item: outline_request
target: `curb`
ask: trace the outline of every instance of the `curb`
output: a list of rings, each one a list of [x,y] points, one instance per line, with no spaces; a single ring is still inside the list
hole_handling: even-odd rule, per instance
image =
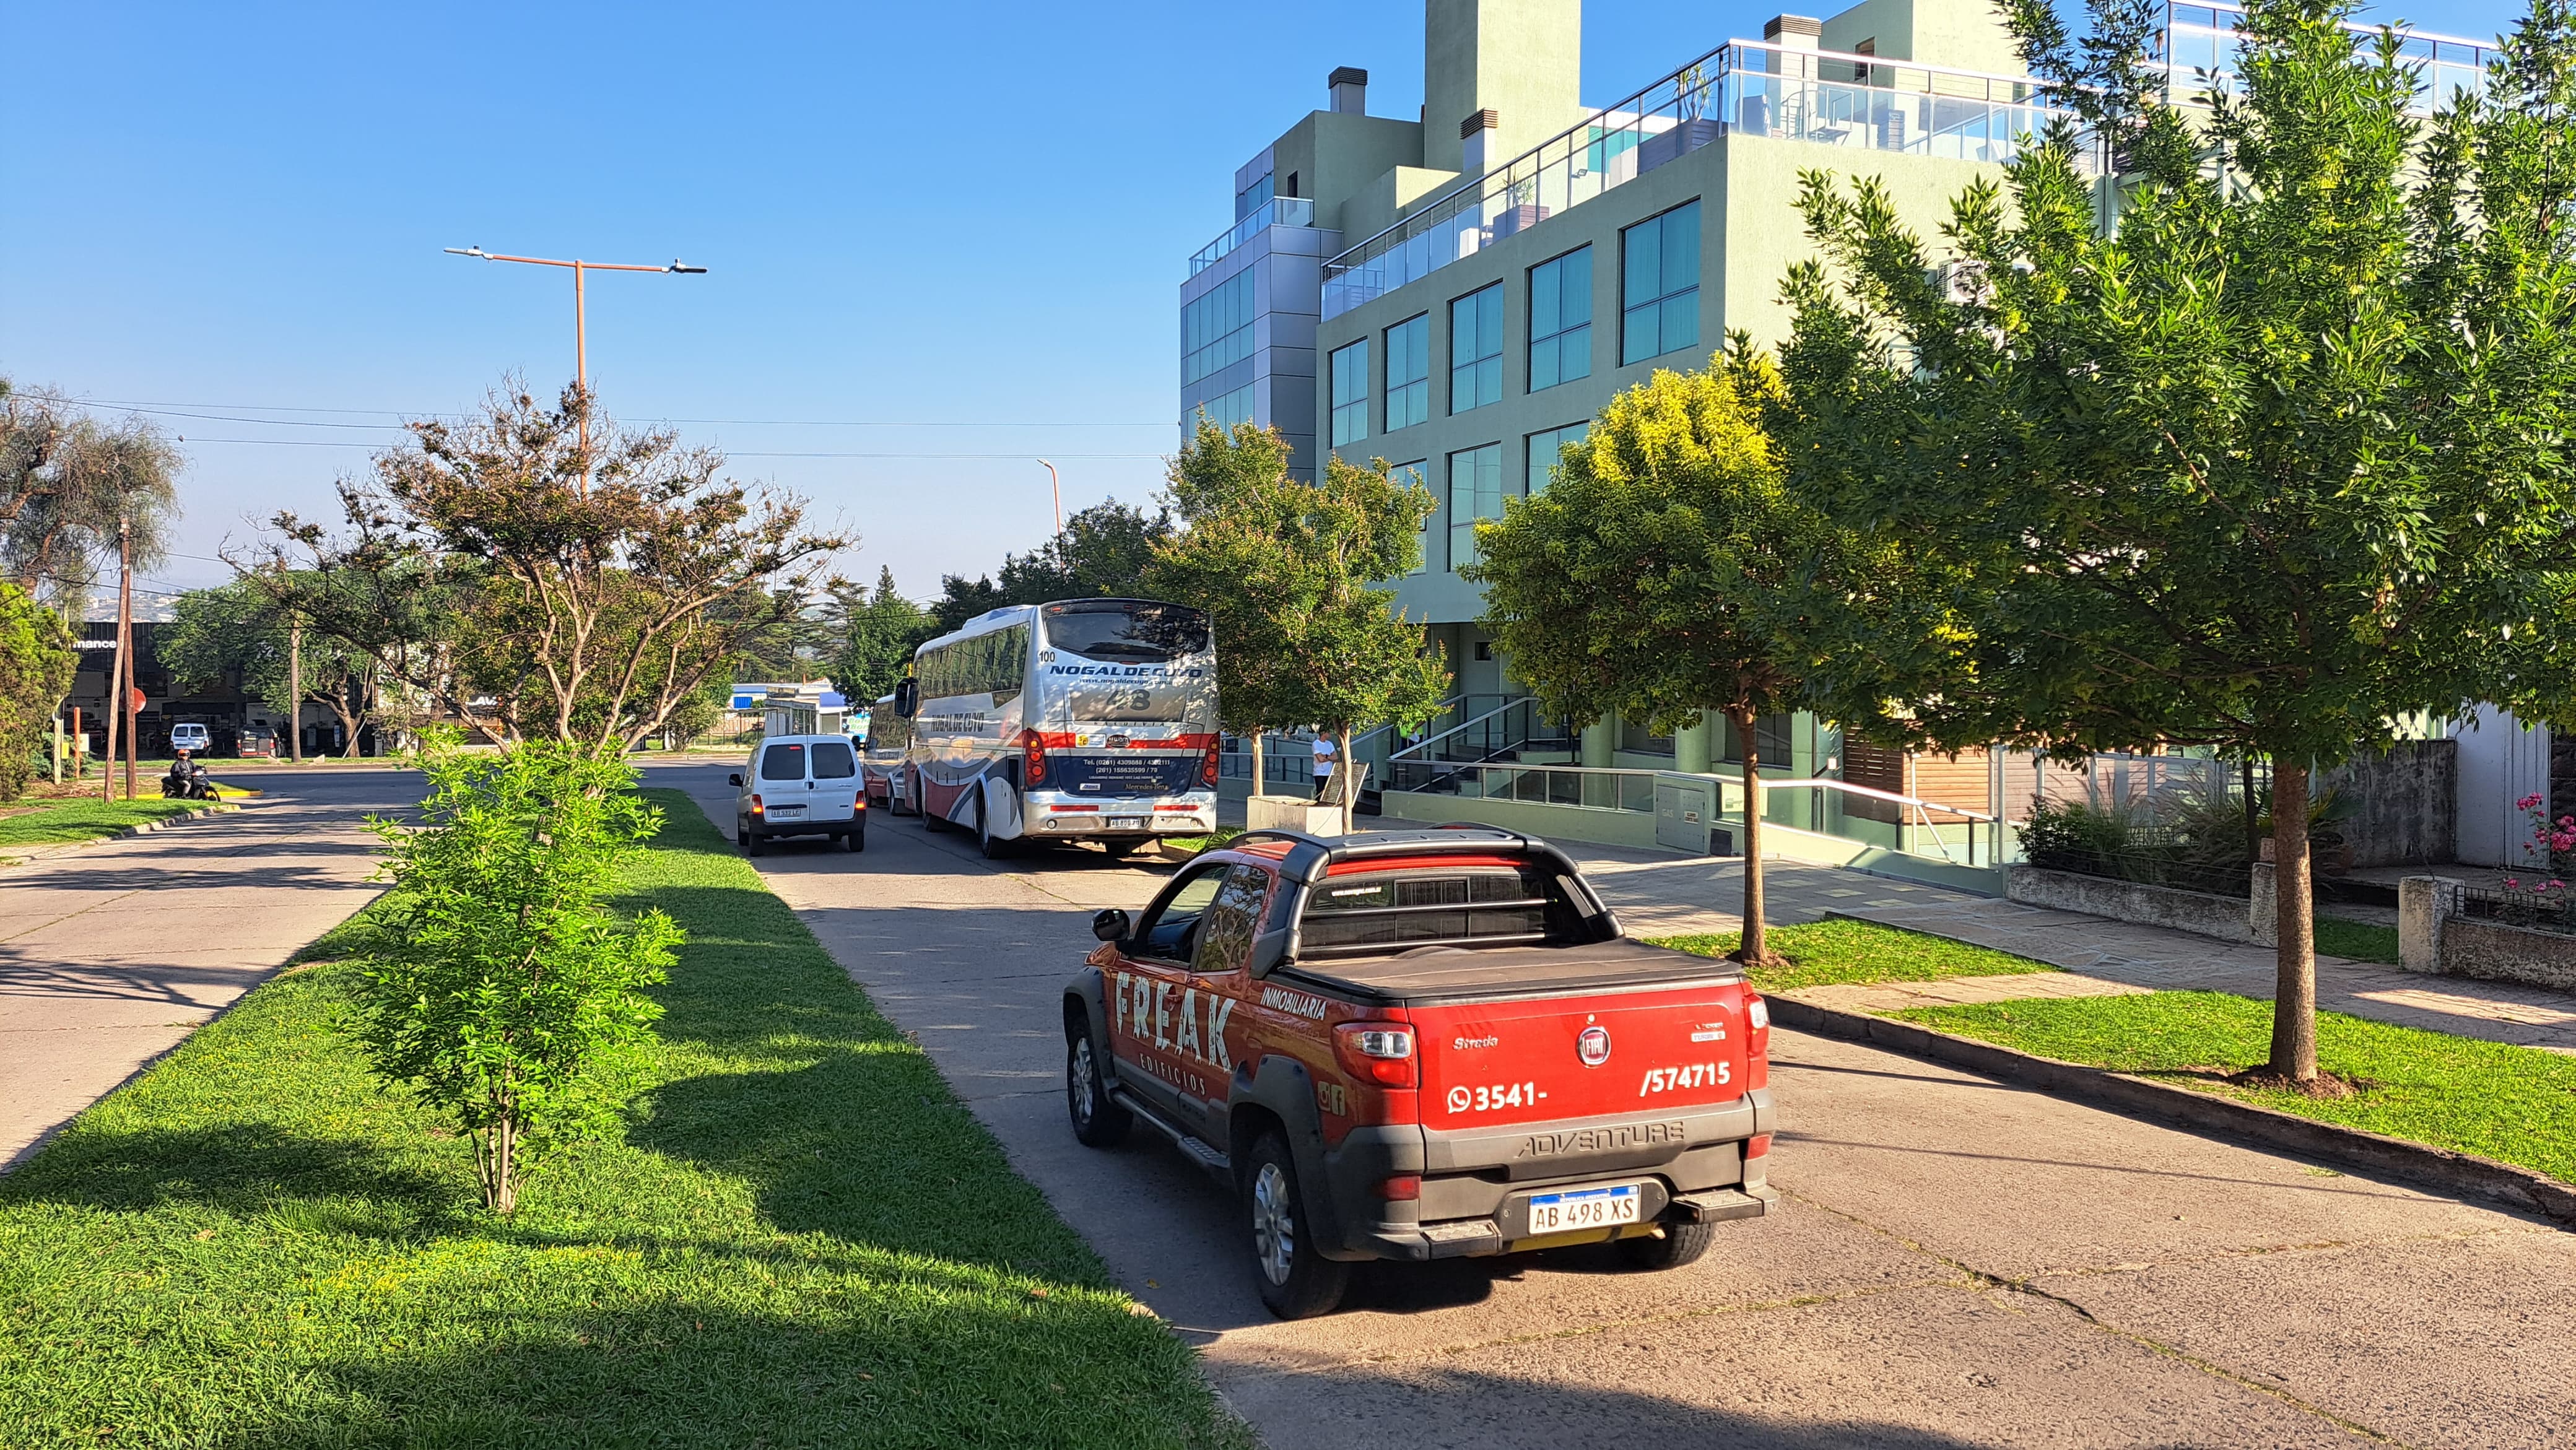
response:
[[[2576,1231],[2576,1188],[2535,1171],[2373,1132],[2307,1119],[2278,1110],[2125,1074],[2071,1064],[1882,1017],[1829,1008],[1784,995],[1768,995],[1772,1018],[1786,1026],[1881,1047],[2171,1126],[2378,1174],[2542,1216],[2559,1226]]]
[[[102,844],[167,829],[210,814],[235,811],[242,808],[228,800],[197,804],[178,814],[126,827],[111,833],[79,840],[29,848],[25,855],[0,858],[0,869],[8,869],[84,850]]]

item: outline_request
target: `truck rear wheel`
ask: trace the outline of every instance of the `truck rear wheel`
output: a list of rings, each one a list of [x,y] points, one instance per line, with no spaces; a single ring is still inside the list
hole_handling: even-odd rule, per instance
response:
[[[1077,1140],[1089,1147],[1111,1148],[1124,1141],[1132,1125],[1132,1115],[1110,1097],[1097,1053],[1086,1026],[1068,1021],[1067,1093],[1069,1114]]]
[[[1707,1220],[1684,1222],[1667,1218],[1661,1236],[1620,1239],[1615,1246],[1621,1258],[1631,1267],[1649,1271],[1678,1269],[1694,1262],[1705,1254],[1714,1241],[1717,1225]]]
[[[1283,1136],[1273,1128],[1256,1138],[1242,1181],[1257,1286],[1264,1304],[1279,1318],[1293,1320],[1323,1315],[1336,1308],[1347,1286],[1349,1266],[1317,1254],[1309,1230],[1310,1221],[1290,1150]]]

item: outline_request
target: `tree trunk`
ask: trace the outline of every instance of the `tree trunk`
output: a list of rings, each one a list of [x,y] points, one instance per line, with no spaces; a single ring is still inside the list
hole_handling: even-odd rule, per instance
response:
[[[1333,790],[1340,806],[1341,831],[1345,836],[1353,830],[1358,789],[1358,772],[1352,760],[1352,731],[1345,725],[1334,731],[1335,756]]]
[[[1751,711],[1727,712],[1740,741],[1746,798],[1743,867],[1742,933],[1736,959],[1750,966],[1767,964],[1775,960],[1767,949],[1765,922],[1764,879],[1761,838],[1763,795],[1758,745]]]
[[[475,1136],[477,1178],[487,1207],[503,1215],[514,1213],[516,1184],[515,1177],[516,1124],[506,1115]]]
[[[2316,1077],[2316,993],[2311,860],[2308,825],[2309,772],[2303,759],[2276,755],[2272,770],[2272,809],[2276,891],[2277,973],[2274,1025],[2270,1061],[2272,1071],[2302,1084]]]

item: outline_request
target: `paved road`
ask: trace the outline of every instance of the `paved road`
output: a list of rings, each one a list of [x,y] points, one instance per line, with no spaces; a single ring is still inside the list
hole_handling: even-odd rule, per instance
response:
[[[1619,1273],[1597,1252],[1369,1271],[1344,1314],[1292,1326],[1270,1321],[1252,1290],[1229,1203],[1149,1132],[1110,1154],[1076,1146],[1063,1121],[1058,991],[1088,943],[1089,911],[1144,901],[1156,875],[1083,853],[990,866],[962,838],[879,817],[864,855],[787,846],[760,862],[765,875],[892,1017],[915,1033],[1013,1157],[1133,1291],[1203,1348],[1210,1377],[1276,1450],[1386,1443],[1499,1450],[1584,1444],[1952,1447],[1974,1445],[2300,1446],[2353,1444],[2576,1445],[2576,1237],[2528,1220],[2133,1121],[1864,1047],[1775,1030],[1775,1077],[1787,1127],[1770,1169],[1784,1211],[1736,1231],[1701,1265],[1665,1276]],[[731,826],[720,768],[656,770],[656,783],[684,784]]]
[[[312,768],[292,776],[267,770],[247,782],[264,791],[242,808],[0,871],[0,1167],[4,1167],[276,971],[292,953],[372,900],[373,845],[359,823],[367,812],[406,808],[419,799],[419,774],[389,768]]]

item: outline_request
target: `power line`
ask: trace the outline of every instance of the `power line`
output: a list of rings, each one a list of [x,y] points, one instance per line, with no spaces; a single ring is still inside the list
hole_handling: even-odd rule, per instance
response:
[[[479,415],[465,413],[239,404],[174,403],[151,401],[95,399],[75,400],[82,407],[117,408],[144,413],[291,426],[365,428],[397,427],[401,424],[344,424],[306,423],[293,420],[227,416],[247,412],[282,412],[406,418],[467,418]],[[1173,428],[1174,422],[963,420],[844,420],[726,419],[671,417],[656,421],[707,426],[857,427],[978,429]],[[219,412],[193,412],[189,409],[211,409]]]
[[[994,452],[820,452],[727,450],[722,450],[728,459],[765,458],[915,460],[934,459],[987,460],[1033,460],[1042,456],[1034,453]],[[181,435],[177,441],[191,443],[381,449],[383,444],[349,440],[210,438]],[[1125,460],[1162,459],[1165,455],[1158,453],[1075,453],[1052,451],[1044,457],[1081,460]]]

